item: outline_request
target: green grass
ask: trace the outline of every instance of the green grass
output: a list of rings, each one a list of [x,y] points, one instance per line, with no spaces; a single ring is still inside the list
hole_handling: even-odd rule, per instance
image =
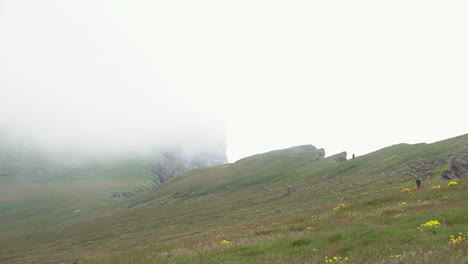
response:
[[[29,196],[43,202],[33,205],[4,196],[9,202],[0,202],[1,221],[0,262],[5,263],[179,263],[324,263],[325,256],[347,258],[349,263],[463,263],[468,262],[466,241],[448,245],[450,235],[459,233],[468,234],[468,215],[466,195],[468,184],[461,180],[458,185],[450,186],[437,173],[449,167],[450,160],[467,147],[468,135],[431,144],[397,145],[345,162],[337,162],[331,157],[317,162],[315,149],[293,148],[254,156],[232,164],[190,171],[168,181],[152,190],[123,201],[117,201],[99,195],[99,184],[89,191],[94,200],[85,199],[80,203],[80,194],[69,189],[69,195],[59,196],[59,190],[52,196],[47,188]],[[420,232],[417,227],[431,220],[439,220],[443,225],[434,232]],[[423,177],[424,188],[414,189],[415,177]],[[420,169],[408,170],[415,163],[426,164]],[[288,184],[294,186],[291,195],[285,195]],[[425,178],[428,170],[433,174],[430,181]],[[400,192],[405,188],[411,188],[411,192]],[[430,188],[439,184],[442,188]],[[221,243],[224,239],[231,243]]]
[[[207,237],[202,234],[196,239],[185,237],[168,242],[163,250],[159,250],[159,245],[153,245],[146,249],[135,249],[130,252],[84,260],[80,263],[220,263],[255,263],[271,261],[275,263],[317,263],[324,262],[325,256],[347,258],[349,263],[465,263],[468,259],[466,253],[468,248],[466,240],[453,244],[449,244],[450,235],[461,233],[468,235],[466,199],[467,184],[464,182],[455,188],[444,187],[439,190],[425,188],[409,194],[400,192],[392,193],[392,202],[377,203],[375,198],[354,200],[337,211],[327,207],[316,208],[294,213],[305,220],[298,223],[305,228],[298,228],[297,216],[280,218],[275,222],[257,223],[251,226],[238,225],[221,227],[215,231],[206,232]],[[437,220],[444,224],[434,232],[419,231],[417,227],[431,220]],[[449,195],[457,203],[441,197],[441,193]],[[390,209],[396,212],[390,216],[384,213]],[[221,244],[222,240],[231,241],[228,245]],[[394,255],[402,255],[397,258],[390,257]]]

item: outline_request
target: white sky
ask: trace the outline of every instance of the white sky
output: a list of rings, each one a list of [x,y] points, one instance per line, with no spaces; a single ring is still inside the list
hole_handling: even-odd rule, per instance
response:
[[[325,148],[327,155],[344,151],[361,155],[392,144],[430,142],[468,133],[468,2],[464,1],[309,1],[266,1],[261,0],[237,1],[112,1],[94,0],[68,1],[0,0],[0,120],[30,131],[45,130],[49,134],[86,134],[100,141],[112,134],[117,140],[124,135],[139,138],[148,138],[159,133],[161,126],[173,125],[182,130],[192,131],[180,122],[206,126],[198,117],[222,120],[226,125],[228,156],[230,161],[261,152],[303,144],[310,144]],[[53,133],[45,127],[54,126]]]

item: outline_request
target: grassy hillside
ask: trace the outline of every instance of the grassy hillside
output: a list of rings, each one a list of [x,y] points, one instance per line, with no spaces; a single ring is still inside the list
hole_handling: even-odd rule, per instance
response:
[[[50,153],[31,150],[23,146],[18,146],[4,145],[0,144],[0,179],[2,186],[9,185],[64,183],[73,183],[98,180],[111,180],[135,188],[144,185],[152,184],[151,178],[155,176],[149,172],[149,167],[162,159],[160,152],[154,152],[147,155],[125,155],[106,157],[107,156],[93,157],[89,157],[71,152],[52,152]]]
[[[466,192],[468,187],[464,181],[453,186],[443,186],[435,185],[430,188],[414,189],[394,192],[322,206],[304,203],[302,208],[283,208],[267,214],[259,206],[251,211],[248,219],[236,219],[236,215],[231,212],[226,212],[230,217],[218,215],[219,211],[212,210],[213,218],[207,217],[202,213],[192,211],[178,212],[172,217],[177,217],[176,221],[184,221],[185,229],[179,223],[166,226],[174,232],[167,242],[163,240],[158,241],[158,234],[137,247],[102,256],[86,258],[79,262],[91,264],[104,263],[342,263],[468,263],[468,247],[466,239],[468,233]]]
[[[318,150],[312,147],[302,146],[253,156],[228,165],[192,170],[168,181],[151,191],[140,194],[127,200],[117,201],[104,197],[91,206],[82,208],[73,203],[64,202],[61,208],[47,208],[47,203],[39,209],[26,204],[19,206],[11,202],[1,202],[0,262],[12,263],[155,263],[305,263],[337,262],[362,263],[463,263],[468,262],[466,240],[448,244],[451,235],[468,234],[468,215],[466,194],[467,185],[463,179],[455,179],[459,184],[448,186],[449,181],[442,179],[442,175],[465,176],[454,170],[468,151],[468,134],[432,144],[395,145],[352,160],[337,162],[334,156],[317,161]],[[440,221],[440,227],[421,231],[417,228],[431,220]],[[416,177],[423,177],[423,188],[414,190]],[[287,185],[293,185],[292,194],[286,195]]]

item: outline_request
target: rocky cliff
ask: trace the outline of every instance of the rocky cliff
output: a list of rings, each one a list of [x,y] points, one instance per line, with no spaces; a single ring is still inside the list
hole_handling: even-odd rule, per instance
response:
[[[155,176],[154,180],[156,184],[162,183],[186,171],[197,168],[221,165],[227,163],[227,157],[222,147],[221,149],[216,150],[195,152],[189,153],[185,153],[179,150],[167,151],[162,152],[163,159],[152,167],[150,170]]]
[[[449,180],[458,178],[460,179],[464,179],[468,178],[468,144],[467,147],[462,151],[456,154],[450,161],[449,169],[444,171],[442,175],[442,177]]]
[[[66,151],[49,151],[37,148],[20,139],[12,140],[5,138],[0,132],[0,180],[13,184],[55,184],[59,182],[68,182],[79,183],[89,181],[103,182],[109,185],[109,189],[104,190],[113,198],[128,198],[138,193],[152,188],[188,170],[227,163],[226,146],[223,135],[211,139],[202,138],[198,141],[182,142],[165,146],[154,146],[151,151],[135,152],[121,152],[110,155],[91,155],[70,149]]]

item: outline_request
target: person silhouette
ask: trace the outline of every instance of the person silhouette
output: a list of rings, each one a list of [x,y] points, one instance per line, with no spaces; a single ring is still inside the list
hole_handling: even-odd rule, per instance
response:
[[[419,177],[416,179],[416,183],[418,188],[422,186],[421,185],[422,181],[420,177]]]

